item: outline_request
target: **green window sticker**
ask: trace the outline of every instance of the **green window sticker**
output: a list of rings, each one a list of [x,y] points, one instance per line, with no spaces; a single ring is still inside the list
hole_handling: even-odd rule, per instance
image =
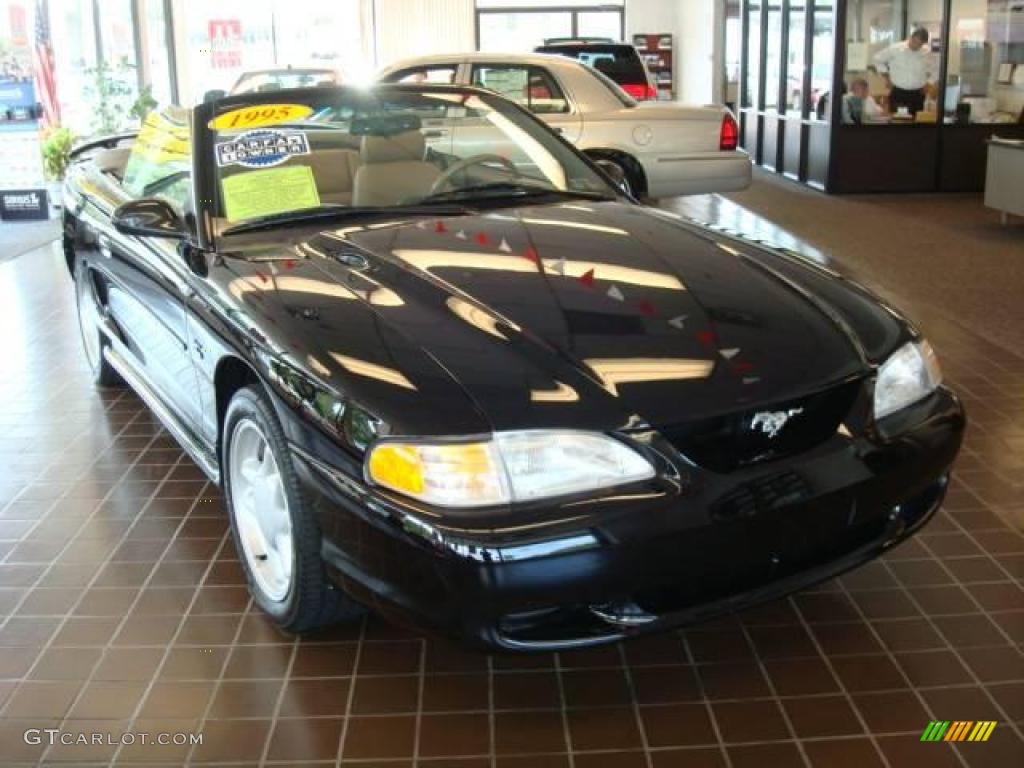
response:
[[[223,196],[228,222],[238,222],[270,215],[319,207],[320,200],[312,170],[309,166],[290,166],[234,174],[222,180]]]

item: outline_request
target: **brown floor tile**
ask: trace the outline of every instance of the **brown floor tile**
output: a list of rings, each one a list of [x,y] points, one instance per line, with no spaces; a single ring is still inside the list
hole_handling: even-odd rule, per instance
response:
[[[986,616],[982,614],[975,615],[934,617],[933,621],[939,630],[953,647],[960,649],[975,647],[1005,645],[1007,641],[999,631],[997,626]]]
[[[133,615],[126,618],[124,623],[113,640],[113,644],[119,646],[163,646],[171,641],[181,622],[180,617],[172,616],[151,616]]]
[[[69,718],[79,720],[127,720],[131,718],[145,691],[145,685],[140,682],[116,682],[92,681],[85,686],[68,714]]]
[[[732,628],[724,630],[702,630],[698,628],[687,630],[686,635],[687,643],[695,661],[699,663],[704,662],[721,662],[749,660],[753,655],[753,650],[742,632]]]
[[[640,708],[641,717],[648,743],[652,747],[691,746],[697,745],[716,744],[717,739],[706,707],[703,703],[660,706],[646,706]]]
[[[350,684],[349,679],[339,678],[329,678],[327,679],[294,679],[287,682],[281,704],[280,717],[342,716],[347,714]]]
[[[922,768],[922,745],[920,741],[920,733],[910,735],[880,736],[876,739],[879,746],[892,768]],[[926,756],[928,768],[956,768],[962,765],[957,759],[954,749],[950,744],[940,742],[928,745]],[[920,728],[922,733],[927,723]]]
[[[267,759],[299,761],[306,760],[333,760],[337,757],[344,720],[339,719],[296,719],[278,720],[272,732]]]
[[[631,692],[624,671],[619,669],[603,669],[599,670],[570,670],[563,673],[562,682],[567,708],[584,708],[610,706],[625,706],[631,702]]]
[[[356,649],[354,644],[300,645],[297,650],[291,673],[293,677],[317,677],[346,676],[352,674],[354,668]],[[377,668],[386,673],[399,673],[403,671],[416,671],[399,668],[388,670],[383,665]],[[368,674],[366,670],[361,670],[361,674]]]
[[[801,695],[832,692],[838,690],[838,684],[834,676],[824,661],[819,658],[811,659],[770,659],[765,661],[765,666],[777,694],[781,696]]]
[[[934,712],[937,719],[954,721],[970,718],[976,720],[1001,720],[1002,716],[997,707],[981,687],[974,686],[928,689],[921,692],[922,696]],[[968,715],[958,714],[962,712],[970,713]]]
[[[173,719],[197,719],[202,716],[215,687],[212,682],[182,682],[157,680],[147,694],[139,715],[140,718],[154,720],[166,718]]]
[[[493,676],[494,704],[496,709],[538,709],[555,708],[560,706],[560,696],[557,678],[554,672],[518,672],[516,673],[498,673]]]
[[[635,748],[641,746],[641,736],[631,708],[604,708],[592,709],[569,710],[567,717],[571,742],[574,750],[599,750]]]
[[[852,622],[834,623],[814,625],[812,629],[814,635],[825,654],[830,656],[839,655],[879,653],[884,650],[874,635],[869,625],[864,622]]]
[[[32,680],[62,680],[83,681],[89,678],[92,670],[100,659],[102,652],[100,648],[50,648],[42,654],[30,674]]]
[[[162,679],[173,680],[216,680],[220,675],[228,654],[228,649],[221,647],[204,648],[194,647],[173,647],[168,653],[159,674]]]
[[[352,705],[352,715],[393,714],[416,712],[419,706],[419,678],[415,676],[388,676],[384,677],[357,677],[354,682],[355,687]]]
[[[421,719],[419,742],[419,756],[427,757],[489,754],[491,736],[489,718],[487,714],[424,714]]]
[[[638,704],[665,704],[697,700],[701,698],[698,681],[694,669],[688,666],[636,668],[631,670],[631,676],[635,698]]]
[[[922,731],[930,719],[926,711],[914,694],[908,691],[881,693],[859,693],[852,696],[855,705],[863,717],[869,733],[876,734],[918,730]]]
[[[270,733],[270,720],[208,720],[203,725],[203,745],[195,747],[191,760],[198,762],[245,761],[249,760],[258,762],[263,752],[265,743]]]
[[[794,768],[805,765],[796,746],[792,743],[779,743],[747,746],[732,746],[728,748],[729,759],[733,768]]]
[[[106,646],[113,637],[120,623],[120,619],[115,617],[72,617],[67,620],[51,641],[53,646]]]
[[[877,654],[873,655],[835,657],[831,660],[833,668],[844,686],[850,691],[864,691],[894,689],[906,687],[906,682],[893,662],[886,655]]]
[[[907,676],[913,686],[937,686],[963,684],[971,681],[970,673],[953,653],[949,651],[932,650],[912,653],[897,653],[896,659],[899,666]]]
[[[230,681],[222,681],[218,688],[207,716],[212,719],[255,718],[269,718],[273,716],[283,681],[279,680],[257,681]]]
[[[414,754],[415,724],[415,717],[402,715],[382,717],[350,717],[342,748],[342,759],[379,759],[408,757]]]
[[[832,736],[843,736],[862,733],[863,729],[855,712],[844,696],[816,696],[783,699],[782,704],[792,724],[794,732],[798,738],[814,738]]]
[[[65,716],[83,684],[76,681],[62,681],[58,682],[44,681],[27,681],[20,684],[9,697],[2,713],[5,719],[40,719],[61,718]]]
[[[1010,718],[1019,721],[1024,721],[1024,682],[1011,682],[1007,683],[997,683],[988,686],[988,690],[998,703],[1006,712]]]
[[[782,713],[777,703],[770,701],[750,701],[746,702],[714,702],[713,711],[723,741],[727,743],[736,743],[787,740],[791,738]]]
[[[811,742],[805,743],[803,747],[806,755],[812,766],[820,766],[824,768],[872,768],[876,766],[880,768],[885,765],[871,741],[867,739],[842,739]]]
[[[112,681],[143,681],[151,679],[155,674],[165,652],[162,648],[114,648],[106,649],[94,673],[94,679]]]
[[[420,670],[423,650],[421,641],[368,642],[364,644],[360,658],[358,671],[360,675],[416,673]]]
[[[494,717],[495,741],[495,751],[500,755],[542,752],[560,752],[566,749],[565,727],[560,715],[547,712],[497,712]]]
[[[293,651],[293,646],[275,645],[257,646],[237,645],[232,648],[224,674],[225,678],[241,679],[274,678],[285,677]],[[316,676],[315,664],[311,663],[309,670],[310,676]]]
[[[428,675],[424,677],[423,687],[422,710],[426,712],[485,711],[489,708],[489,687],[487,675],[473,674],[471,675]]]
[[[748,698],[770,695],[770,690],[758,664],[753,662],[698,665],[696,669],[702,683],[705,696],[712,699],[729,698]]]
[[[937,649],[946,648],[946,641],[928,620],[921,618],[910,619],[899,619],[873,622],[872,626],[881,638],[883,643],[892,652],[902,651]]]

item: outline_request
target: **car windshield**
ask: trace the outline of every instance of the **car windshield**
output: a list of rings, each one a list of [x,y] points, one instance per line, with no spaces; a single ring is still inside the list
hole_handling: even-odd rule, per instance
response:
[[[214,198],[209,202],[214,236],[247,230],[260,223],[285,226],[292,222],[363,213],[429,214],[431,206],[464,207],[519,205],[526,199],[614,198],[617,193],[607,180],[535,118],[501,97],[468,88],[405,85],[363,90],[342,87],[281,92],[279,101],[269,96],[241,105],[235,99],[213,105],[208,150],[212,155]]]

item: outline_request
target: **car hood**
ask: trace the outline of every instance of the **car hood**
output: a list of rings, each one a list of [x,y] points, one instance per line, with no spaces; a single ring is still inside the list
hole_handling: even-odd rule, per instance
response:
[[[385,222],[321,233],[297,247],[308,256],[289,277],[308,287],[289,297],[287,277],[255,284],[281,293],[279,304],[289,305],[318,284],[362,300],[334,303],[350,314],[354,303],[374,318],[371,323],[331,314],[330,303],[322,303],[315,335],[305,325],[303,346],[322,359],[346,359],[346,349],[358,348],[368,364],[356,375],[375,377],[378,388],[398,387],[427,406],[449,401],[449,413],[470,405],[496,429],[563,427],[606,429],[671,425],[763,404],[783,402],[868,371],[858,338],[831,305],[773,267],[771,254],[753,249],[750,256],[687,224],[632,203],[573,203],[516,208],[465,216]],[[384,333],[402,339],[403,355],[381,352]],[[427,359],[432,362],[429,390],[415,392]],[[436,382],[441,371],[451,384],[448,397]],[[301,315],[293,306],[287,316]]]

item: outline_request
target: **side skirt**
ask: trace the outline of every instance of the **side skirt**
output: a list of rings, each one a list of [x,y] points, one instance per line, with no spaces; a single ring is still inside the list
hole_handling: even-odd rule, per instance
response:
[[[204,446],[186,425],[165,405],[162,399],[149,384],[144,374],[140,372],[110,344],[103,347],[104,357],[154,413],[185,451],[200,467],[213,483],[220,485],[220,472],[216,456]]]

